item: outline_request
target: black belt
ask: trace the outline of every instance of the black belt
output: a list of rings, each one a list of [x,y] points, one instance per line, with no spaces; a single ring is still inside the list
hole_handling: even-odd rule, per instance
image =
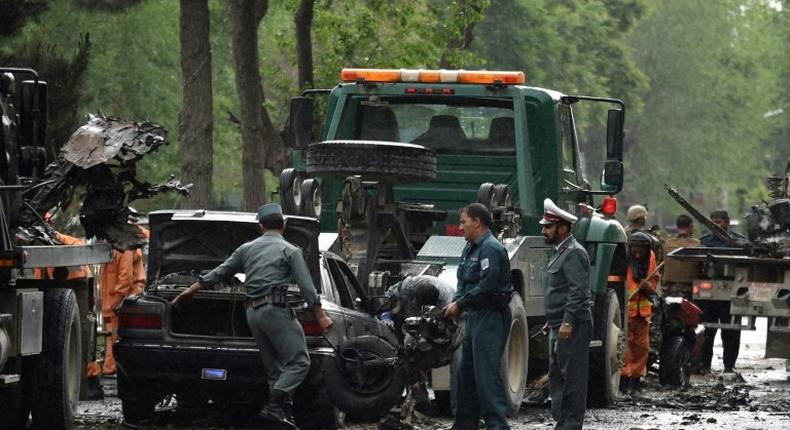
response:
[[[288,306],[288,302],[276,303],[272,299],[274,296],[274,294],[268,294],[252,299],[250,299],[244,302],[244,308],[257,308],[258,306],[269,305],[276,306],[282,308]]]

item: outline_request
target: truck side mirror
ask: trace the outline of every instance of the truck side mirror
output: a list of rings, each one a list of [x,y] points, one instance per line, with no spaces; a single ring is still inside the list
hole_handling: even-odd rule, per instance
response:
[[[624,114],[623,110],[617,109],[611,109],[608,111],[607,126],[607,139],[606,144],[607,160],[612,160],[623,161],[623,144],[624,132],[623,128],[624,122]]]
[[[314,100],[310,97],[304,96],[299,96],[291,98],[289,121],[290,119],[290,131],[288,138],[288,142],[289,146],[295,149],[305,149],[312,141],[313,119]]]
[[[602,175],[601,186],[602,191],[605,191],[610,194],[614,194],[619,193],[622,189],[624,178],[623,164],[622,161],[614,160],[611,159],[606,161]]]
[[[45,147],[46,143],[47,117],[48,112],[47,105],[47,86],[46,82],[29,80],[21,82],[19,97],[19,111],[20,121],[19,125],[20,147],[30,146]]]

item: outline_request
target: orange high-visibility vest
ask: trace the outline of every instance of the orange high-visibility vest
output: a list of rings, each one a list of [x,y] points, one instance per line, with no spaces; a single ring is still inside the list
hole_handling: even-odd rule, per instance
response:
[[[627,274],[626,284],[627,286],[627,297],[631,297],[628,304],[628,316],[631,317],[641,316],[647,318],[652,316],[652,304],[649,297],[656,289],[658,283],[659,275],[657,272],[652,278],[646,280],[650,288],[649,291],[642,292],[634,294],[639,288],[639,282],[635,281],[633,277],[633,269],[629,263]],[[649,264],[647,274],[651,274],[656,269],[656,259],[655,254],[651,249]]]

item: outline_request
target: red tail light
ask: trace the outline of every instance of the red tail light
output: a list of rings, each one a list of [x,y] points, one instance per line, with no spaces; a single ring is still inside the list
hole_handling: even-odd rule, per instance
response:
[[[450,236],[462,236],[464,235],[462,230],[460,224],[446,224],[445,227],[445,235]]]
[[[119,328],[132,329],[162,329],[162,318],[161,314],[137,313],[120,313],[118,322]]]
[[[324,334],[324,330],[318,322],[312,321],[299,321],[303,329],[305,336],[321,336]]]
[[[617,211],[617,199],[611,196],[603,199],[601,208],[601,212],[606,216],[610,217],[614,215]]]

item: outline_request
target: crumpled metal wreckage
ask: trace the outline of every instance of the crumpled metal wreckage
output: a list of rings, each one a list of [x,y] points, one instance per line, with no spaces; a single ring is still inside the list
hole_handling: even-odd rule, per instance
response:
[[[16,220],[16,240],[22,244],[59,244],[55,231],[43,220],[43,214],[54,209],[67,207],[77,192],[84,196],[80,210],[80,220],[87,238],[95,237],[106,240],[119,250],[135,249],[144,245],[146,241],[138,227],[128,222],[130,212],[127,204],[135,200],[149,198],[161,193],[173,191],[185,196],[189,194],[192,184],[184,185],[172,175],[165,184],[152,184],[138,180],[136,176],[136,162],[167,143],[167,130],[160,125],[147,121],[142,123],[104,116],[100,114],[90,115],[88,123],[75,131],[63,147],[57,160],[49,165],[38,183],[23,193]]]

